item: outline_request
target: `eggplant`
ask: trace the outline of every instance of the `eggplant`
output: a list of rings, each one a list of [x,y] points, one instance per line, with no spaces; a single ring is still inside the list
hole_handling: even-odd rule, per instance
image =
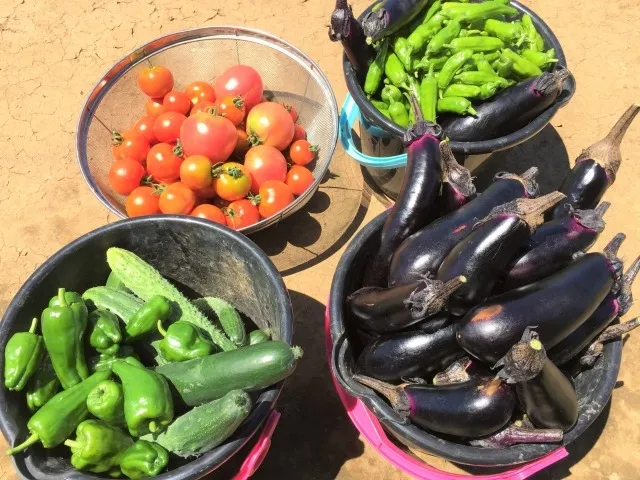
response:
[[[467,280],[463,277],[457,277],[445,283],[437,280],[427,279],[409,284],[391,288],[371,287],[365,287],[355,292],[346,299],[346,308],[352,318],[360,328],[377,333],[389,333],[402,330],[440,312],[446,305],[450,295]]]
[[[606,191],[615,181],[617,172],[622,161],[620,146],[622,140],[632,122],[640,111],[640,105],[634,103],[620,118],[606,137],[587,148],[578,157],[573,168],[565,180],[560,190],[567,196],[567,200],[555,208],[552,214],[553,218],[557,218],[567,215],[571,208],[578,209],[592,209],[598,204]]]
[[[493,297],[468,312],[457,324],[457,339],[460,346],[470,354],[488,364],[493,365],[518,341],[528,327],[536,327],[545,348],[550,349],[568,336],[590,316],[612,290],[615,294],[619,290],[622,262],[615,256],[625,236],[618,233],[602,253],[588,253],[558,272],[540,281]]]
[[[446,135],[450,140],[463,142],[491,140],[511,134],[526,125],[552,105],[562,90],[564,81],[571,75],[567,69],[563,68],[521,82],[500,92],[489,101],[484,102],[475,107],[477,113],[473,116],[466,116],[450,115],[443,117],[440,123]]]
[[[535,230],[544,220],[543,214],[565,196],[557,191],[536,199],[518,199],[493,209],[489,215],[473,228],[473,232],[454,247],[444,260],[438,271],[437,278],[445,283],[460,276],[467,277],[467,281],[451,295],[449,311],[456,315],[461,315],[487,298],[502,275],[504,270]]]
[[[375,51],[373,47],[366,42],[366,37],[360,24],[354,16],[351,6],[347,2],[347,0],[336,0],[336,5],[331,17],[328,35],[330,40],[334,42],[339,41],[342,43],[343,49],[356,74],[361,84],[363,84],[369,66],[375,56]]]
[[[373,286],[386,287],[390,264],[394,252],[404,240],[422,228],[429,222],[441,185],[440,155],[439,138],[442,132],[440,127],[417,118],[416,123],[406,131],[404,141],[407,151],[407,163],[402,186],[397,199],[382,229],[380,247],[369,268],[366,272],[364,286]],[[414,112],[420,118],[420,108],[415,97],[411,96]]]
[[[389,286],[407,284],[429,275],[435,275],[445,258],[454,246],[470,234],[474,225],[489,214],[493,208],[521,197],[536,197],[538,190],[538,186],[534,179],[538,172],[537,167],[532,167],[520,176],[507,173],[501,173],[496,176],[492,185],[479,196],[457,210],[441,218],[412,235],[408,238],[398,247],[393,256],[389,274]]]
[[[433,333],[427,333],[421,330],[402,332],[379,337],[366,347],[359,356],[356,365],[356,371],[361,374],[385,381],[398,381],[404,378],[427,376],[431,375],[441,370],[455,360],[465,355],[456,342],[455,333],[455,325],[453,324]]]
[[[442,311],[430,317],[417,324],[410,327],[406,331],[412,331],[419,330],[425,333],[434,333],[438,331],[451,324],[453,320],[451,316],[446,312]]]
[[[500,287],[500,291],[507,291],[542,279],[559,270],[570,263],[578,253],[590,249],[606,226],[602,218],[611,204],[603,201],[595,210],[580,210],[572,211],[570,215],[555,219],[545,223],[539,227],[529,240],[520,254],[508,269]]]
[[[584,366],[591,367],[595,364],[596,360],[602,355],[604,348],[604,343],[619,338],[626,333],[640,326],[640,317],[637,317],[624,323],[613,325],[604,330],[596,340],[586,351],[580,359],[580,364]]]
[[[450,144],[447,140],[443,140],[440,144],[442,179],[442,189],[439,200],[438,216],[442,216],[458,209],[476,197],[477,192],[469,170],[458,163],[451,149]]]
[[[514,425],[510,426],[491,436],[481,439],[474,439],[469,442],[472,446],[476,446],[486,448],[498,449],[520,444],[560,443],[563,439],[564,435],[562,429],[539,429],[522,427]]]
[[[516,398],[511,388],[499,379],[483,378],[474,379],[465,383],[439,386],[429,385],[415,385],[405,384],[397,386],[388,384],[366,376],[355,375],[354,379],[360,383],[369,387],[387,398],[395,411],[409,418],[411,422],[422,428],[444,434],[473,438],[487,436],[501,429],[509,422],[516,405]]]
[[[402,28],[407,25],[426,7],[430,0],[380,0],[362,20],[362,27],[369,43],[373,43],[400,30]]]

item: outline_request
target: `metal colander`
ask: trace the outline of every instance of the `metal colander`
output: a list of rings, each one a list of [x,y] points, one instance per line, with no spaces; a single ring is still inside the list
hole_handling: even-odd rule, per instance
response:
[[[188,30],[163,36],[139,48],[116,63],[103,77],[89,95],[80,116],[76,139],[77,156],[84,178],[93,192],[104,205],[122,218],[127,217],[124,206],[125,198],[112,190],[108,182],[108,173],[113,161],[111,153],[111,131],[126,131],[144,112],[146,98],[138,89],[136,78],[139,71],[150,64],[165,66],[173,72],[176,90],[183,89],[190,81],[201,80],[211,82],[228,68],[239,63],[253,66],[262,76],[265,90],[272,93],[275,101],[292,105],[299,113],[298,123],[304,127],[310,141],[320,147],[313,171],[315,182],[308,190],[280,213],[241,230],[247,234],[263,229],[294,213],[306,204],[317,189],[327,170],[336,145],[338,133],[338,110],[334,94],[326,77],[315,62],[297,48],[274,36],[260,31],[238,27],[216,26]]]

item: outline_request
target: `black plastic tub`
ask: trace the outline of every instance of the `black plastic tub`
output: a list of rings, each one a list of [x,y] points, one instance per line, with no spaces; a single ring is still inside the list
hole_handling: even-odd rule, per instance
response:
[[[381,228],[389,212],[385,212],[368,224],[351,242],[342,256],[333,279],[329,303],[330,324],[332,343],[332,368],[334,375],[349,394],[360,399],[376,416],[387,431],[404,444],[412,448],[461,464],[487,467],[516,465],[532,461],[545,455],[558,448],[558,445],[518,445],[502,449],[490,449],[475,447],[430,433],[415,426],[395,413],[388,403],[370,389],[353,380],[352,376],[354,361],[351,342],[346,328],[343,306],[344,298],[359,288],[365,267],[379,246]],[[574,384],[579,397],[580,413],[577,424],[564,436],[564,445],[570,444],[581,436],[602,412],[610,398],[618,376],[622,353],[622,340],[606,343],[603,355],[592,369],[584,371],[575,377]]]
[[[106,261],[106,250],[113,246],[129,249],[157,268],[165,277],[201,296],[214,295],[229,301],[261,328],[270,328],[276,338],[291,344],[293,323],[292,309],[286,288],[279,273],[266,255],[252,242],[243,235],[214,223],[186,216],[153,216],[125,220],[99,228],[79,238],[56,253],[34,272],[17,293],[7,309],[0,325],[0,344],[4,345],[13,333],[25,330],[33,317],[39,317],[42,310],[59,287],[81,292],[92,286],[104,284],[110,270]],[[161,480],[181,480],[202,478],[225,462],[246,444],[272,411],[283,386],[282,382],[261,392],[250,415],[231,438],[222,445],[157,477]],[[13,456],[15,468],[23,478],[45,480],[53,478],[79,480],[106,478],[74,470],[69,463],[69,448],[62,446],[48,451],[39,444]],[[30,415],[22,392],[10,392],[0,387],[0,429],[10,445],[18,444],[28,437],[26,425]],[[4,355],[0,355],[0,371],[4,371]]]

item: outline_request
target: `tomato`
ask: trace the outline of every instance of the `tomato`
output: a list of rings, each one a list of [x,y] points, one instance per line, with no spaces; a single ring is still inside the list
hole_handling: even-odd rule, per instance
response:
[[[305,129],[301,125],[297,124],[296,124],[294,128],[294,134],[293,141],[300,140],[305,140],[307,139],[307,135]]]
[[[145,67],[138,73],[137,82],[140,89],[148,96],[152,98],[162,98],[173,89],[174,81],[172,74],[167,68],[160,66]]]
[[[127,158],[143,163],[149,151],[150,147],[149,143],[143,135],[133,130],[130,130],[122,134],[114,132],[112,136],[112,152],[114,159],[119,160]]]
[[[226,225],[226,217],[220,208],[210,204],[203,204],[198,206],[191,212],[191,216],[193,216],[205,219],[224,225]]]
[[[163,183],[170,183],[180,179],[180,170],[182,158],[175,153],[174,146],[166,143],[159,143],[151,148],[147,157],[147,172],[157,181]]]
[[[271,180],[262,184],[259,190],[260,203],[259,204],[259,212],[261,217],[266,218],[276,214],[293,202],[294,198],[291,189],[284,182],[276,180]]]
[[[248,136],[244,129],[238,127],[236,131],[238,136],[236,146],[233,152],[233,156],[241,160],[243,160],[246,153],[252,147],[248,140]]]
[[[287,174],[286,183],[290,188],[293,194],[297,196],[301,195],[313,184],[314,180],[313,174],[308,168],[298,165],[293,165]]]
[[[194,192],[185,185],[180,182],[178,182],[167,186],[160,195],[159,202],[159,207],[161,212],[167,214],[181,214],[185,215],[190,214],[194,208],[196,200],[196,196]]]
[[[155,118],[150,116],[143,116],[136,122],[132,128],[132,130],[137,132],[146,138],[150,145],[155,145],[158,141],[154,133],[153,129]]]
[[[173,111],[168,111],[158,116],[154,123],[154,134],[159,141],[165,143],[175,143],[180,136],[180,129],[187,117],[180,113]]]
[[[251,148],[247,153],[245,157],[244,166],[251,178],[251,191],[254,195],[258,193],[260,186],[265,182],[269,180],[276,180],[285,181],[287,172],[287,164],[286,160],[280,151],[272,147],[264,145],[260,145]]]
[[[224,117],[228,119],[236,126],[240,125],[243,122],[246,112],[243,99],[238,96],[226,96],[216,100],[216,115]]]
[[[196,155],[185,158],[180,167],[180,180],[188,187],[197,191],[211,186],[213,178],[212,177],[212,163],[207,157],[200,155]]]
[[[159,204],[159,196],[152,187],[146,186],[140,186],[133,190],[127,199],[125,204],[126,212],[129,217],[135,217],[155,214],[160,213]]]
[[[206,82],[202,81],[196,81],[187,85],[184,92],[190,100],[193,105],[196,105],[203,101],[215,102],[216,98],[215,92],[213,86]]]
[[[128,195],[136,188],[140,185],[140,183],[146,172],[142,164],[130,158],[125,158],[116,161],[112,164],[108,176],[109,184],[114,191],[122,195]]]
[[[213,187],[217,195],[224,200],[233,201],[244,198],[249,192],[251,187],[251,179],[243,165],[235,162],[227,162],[217,169],[214,173]]]
[[[236,201],[229,204],[226,210],[226,222],[229,227],[236,230],[252,225],[258,222],[260,218],[258,209],[250,200],[245,199]]]
[[[189,97],[185,93],[178,91],[171,91],[164,96],[163,103],[167,111],[172,111],[187,115],[192,105]]]
[[[216,195],[215,190],[214,190],[212,185],[210,183],[208,186],[202,189],[200,189],[194,190],[198,199],[204,201],[215,199]]]
[[[209,158],[213,164],[224,162],[229,158],[237,143],[237,136],[236,129],[232,122],[222,117],[215,116],[205,113],[198,113],[187,118],[182,125],[180,132],[180,137],[182,144],[183,151],[186,156],[198,155],[203,155]]]
[[[294,123],[297,122],[299,116],[297,111],[294,107],[290,105],[284,104],[285,109],[288,111]]]
[[[221,76],[217,77],[214,86],[216,98],[221,98],[227,96],[239,96],[244,99],[247,112],[261,100],[263,93],[263,82],[258,72],[250,66],[242,65],[235,65],[226,70]]]
[[[145,111],[148,116],[153,118],[157,117],[168,110],[163,104],[163,99],[157,99],[149,98],[146,103],[145,107]]]
[[[247,117],[246,130],[252,144],[260,143],[266,145],[272,146],[282,151],[289,146],[293,138],[295,129],[293,121],[291,117],[283,105],[273,102],[266,102],[258,105],[251,109]]]
[[[312,145],[306,140],[297,140],[291,144],[289,152],[289,156],[291,160],[294,164],[303,166],[309,164],[315,159],[318,148],[316,145]]]
[[[204,112],[210,114],[214,114],[216,106],[215,102],[207,100],[202,100],[192,107],[190,115],[192,116],[200,112]]]

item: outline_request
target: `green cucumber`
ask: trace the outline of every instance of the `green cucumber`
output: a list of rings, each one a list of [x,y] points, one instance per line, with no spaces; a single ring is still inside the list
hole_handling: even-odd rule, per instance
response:
[[[129,289],[125,286],[121,279],[113,272],[111,272],[108,277],[105,286],[112,289],[122,291],[127,293],[131,293]]]
[[[233,390],[240,389],[247,391],[256,391],[279,382],[290,375],[295,369],[298,360],[303,354],[301,347],[292,347],[281,341],[269,341],[227,352],[223,352],[183,362],[171,363],[156,367],[155,371],[163,375],[173,386],[186,404],[190,406],[198,405],[221,397]]]
[[[193,304],[210,318],[217,317],[224,332],[237,346],[244,346],[247,340],[245,327],[242,319],[235,308],[228,302],[220,298],[214,297],[205,297],[193,301]]]
[[[123,320],[126,325],[136,312],[141,308],[144,303],[141,299],[130,293],[103,286],[93,287],[84,292],[82,298],[86,301],[91,303],[97,308],[105,309],[113,313]]]
[[[151,434],[140,437],[144,440],[156,442],[172,453],[184,458],[204,453],[218,446],[231,436],[250,413],[252,405],[250,396],[241,390],[232,390],[221,398],[196,407],[174,420],[165,431],[157,435]]]
[[[249,345],[254,345],[266,342],[270,340],[271,332],[269,329],[263,330],[258,329],[253,331],[249,333],[248,337],[249,341]]]

